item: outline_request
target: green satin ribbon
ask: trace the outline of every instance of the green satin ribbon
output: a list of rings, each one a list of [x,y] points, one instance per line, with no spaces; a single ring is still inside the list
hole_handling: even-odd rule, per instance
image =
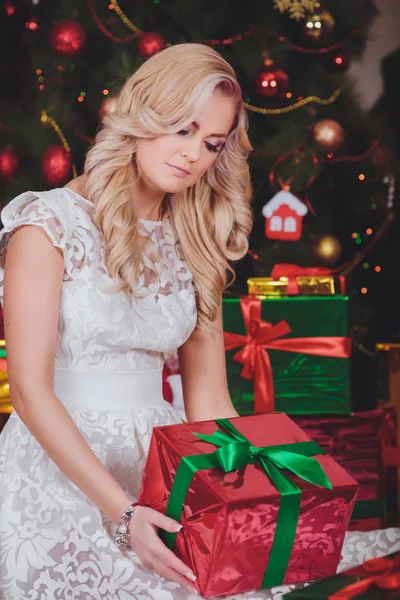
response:
[[[300,511],[301,489],[290,480],[280,469],[287,469],[307,482],[332,490],[332,486],[318,461],[311,456],[326,454],[315,442],[303,442],[281,445],[257,447],[252,445],[236,428],[228,419],[217,419],[216,423],[226,431],[216,430],[211,436],[191,432],[202,440],[220,446],[214,453],[183,457],[177,469],[166,510],[168,516],[180,522],[183,510],[183,505],[194,474],[199,470],[221,468],[227,473],[249,464],[260,463],[281,495],[274,540],[261,587],[268,588],[282,584],[290,558],[295,538]],[[178,534],[162,531],[161,536],[165,544],[172,549]]]

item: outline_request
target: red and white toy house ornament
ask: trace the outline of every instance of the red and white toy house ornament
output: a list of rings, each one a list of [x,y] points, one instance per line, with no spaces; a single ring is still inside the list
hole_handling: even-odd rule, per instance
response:
[[[281,190],[262,208],[262,215],[266,218],[265,229],[265,234],[267,238],[283,240],[294,241],[301,239],[303,218],[308,211],[307,206],[291,193],[285,190]]]

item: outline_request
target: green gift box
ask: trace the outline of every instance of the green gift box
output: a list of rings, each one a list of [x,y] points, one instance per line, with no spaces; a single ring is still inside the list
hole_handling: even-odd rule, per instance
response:
[[[350,366],[351,342],[349,335],[348,310],[348,296],[314,297],[297,296],[272,298],[261,297],[227,298],[223,300],[223,318],[228,384],[233,404],[240,415],[277,411],[293,414],[351,414]]]

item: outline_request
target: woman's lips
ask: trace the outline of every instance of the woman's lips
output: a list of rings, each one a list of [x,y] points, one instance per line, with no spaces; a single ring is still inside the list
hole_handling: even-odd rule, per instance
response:
[[[183,178],[189,175],[191,173],[189,173],[185,170],[182,168],[166,163],[170,168],[175,175],[181,178]]]

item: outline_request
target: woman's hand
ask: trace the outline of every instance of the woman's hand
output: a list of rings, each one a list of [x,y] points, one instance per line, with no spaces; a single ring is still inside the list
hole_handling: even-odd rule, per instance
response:
[[[178,583],[193,592],[198,592],[188,580],[195,581],[195,577],[193,573],[171,550],[166,547],[157,534],[157,527],[169,532],[177,532],[182,526],[176,521],[151,508],[141,506],[137,506],[134,511],[130,519],[128,528],[130,537],[130,545],[144,566],[150,569],[160,576],[168,580]]]

